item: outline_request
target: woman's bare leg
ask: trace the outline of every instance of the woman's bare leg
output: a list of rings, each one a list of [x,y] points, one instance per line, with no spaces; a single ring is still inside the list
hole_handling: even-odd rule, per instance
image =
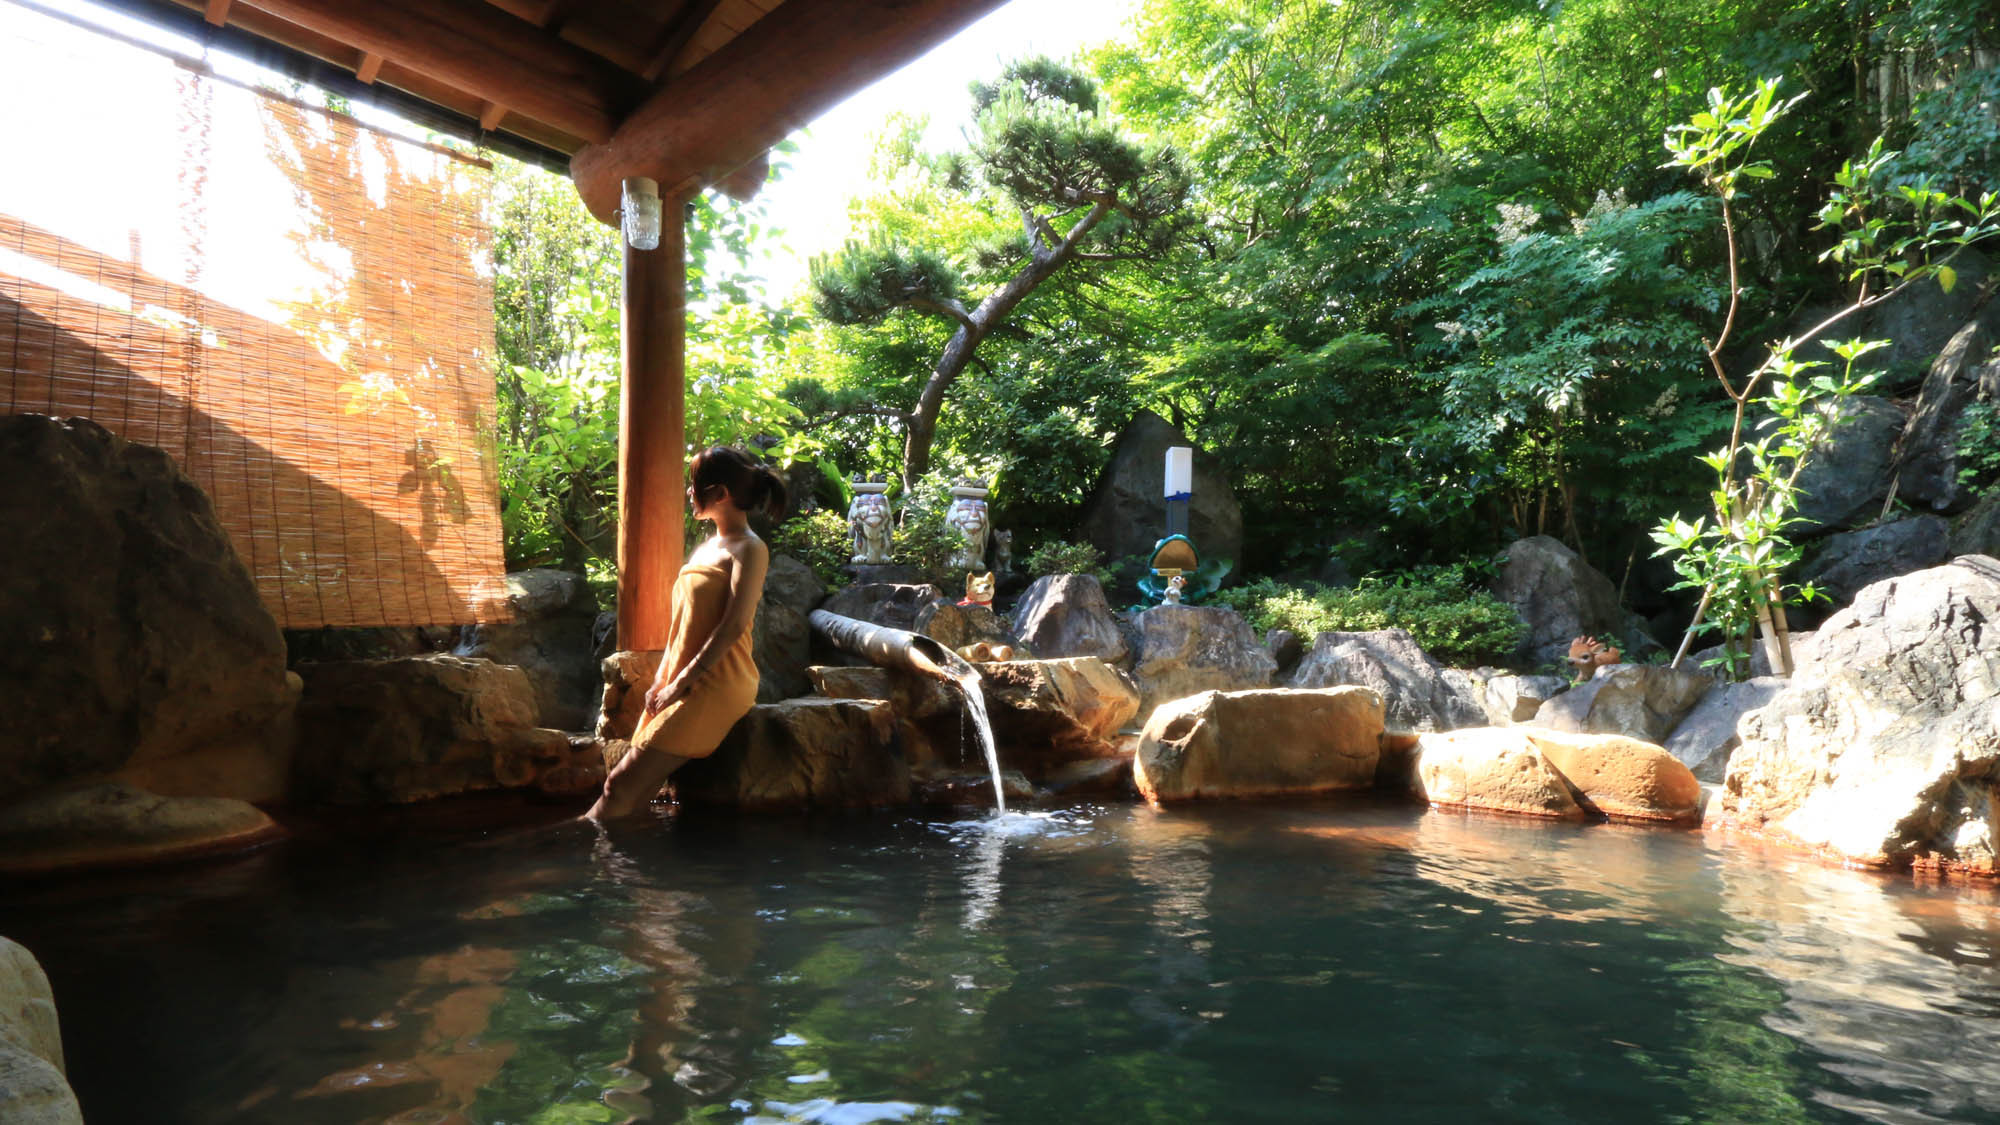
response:
[[[635,749],[627,754],[607,776],[602,793],[597,801],[584,815],[588,819],[605,820],[625,818],[643,811],[673,772],[690,759],[662,751]]]

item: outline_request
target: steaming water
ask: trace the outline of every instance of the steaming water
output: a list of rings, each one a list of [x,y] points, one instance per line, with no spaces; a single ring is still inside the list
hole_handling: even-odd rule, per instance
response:
[[[51,971],[71,1075],[91,1125],[534,1123],[1017,1122],[1978,1122],[2000,1118],[2000,908],[1992,891],[1938,888],[1710,843],[1698,833],[1471,818],[1371,802],[1213,806],[1183,811],[1087,807],[960,819],[900,814],[767,818],[662,816],[603,834],[579,824],[499,831],[376,820],[225,863],[0,890],[0,931],[30,946]]]
[[[982,680],[977,671],[968,666],[944,670],[958,685],[966,703],[966,712],[977,735],[990,771],[994,793],[996,813],[1004,815],[1007,811],[996,745],[990,723],[982,688]]]

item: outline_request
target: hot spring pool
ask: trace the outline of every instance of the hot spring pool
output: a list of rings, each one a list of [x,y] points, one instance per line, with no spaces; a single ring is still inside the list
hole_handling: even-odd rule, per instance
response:
[[[400,824],[301,839],[238,861],[0,892],[0,929],[40,955],[57,991],[72,1079],[91,1125],[247,1122],[865,1122],[2000,1121],[2000,907],[1991,891],[1939,888],[1711,843],[1692,832],[1537,824],[1365,802],[1199,808],[1085,807],[996,821],[897,815],[816,818],[659,818],[605,834],[572,822],[495,831]]]

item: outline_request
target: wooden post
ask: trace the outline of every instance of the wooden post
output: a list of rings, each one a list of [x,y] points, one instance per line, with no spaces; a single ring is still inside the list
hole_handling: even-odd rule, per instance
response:
[[[662,234],[658,248],[644,252],[625,246],[622,298],[622,384],[619,445],[619,489],[617,646],[622,650],[653,651],[667,646],[672,587],[682,562],[684,497],[685,197],[663,198]]]

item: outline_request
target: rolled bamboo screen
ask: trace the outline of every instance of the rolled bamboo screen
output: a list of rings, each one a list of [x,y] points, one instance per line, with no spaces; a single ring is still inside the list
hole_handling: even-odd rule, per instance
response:
[[[101,82],[102,63],[69,67],[76,100],[58,84],[26,98],[0,75],[0,104],[36,107],[0,122],[0,143],[15,153],[40,151],[61,189],[0,171],[0,412],[87,416],[128,439],[166,448],[207,492],[268,607],[284,627],[468,623],[507,620],[493,433],[493,330],[484,167],[330,114],[214,80],[134,48],[117,119],[93,114],[87,84]],[[47,131],[44,109],[69,120],[61,156],[9,137],[31,113]],[[87,50],[51,32],[56,49]]]

